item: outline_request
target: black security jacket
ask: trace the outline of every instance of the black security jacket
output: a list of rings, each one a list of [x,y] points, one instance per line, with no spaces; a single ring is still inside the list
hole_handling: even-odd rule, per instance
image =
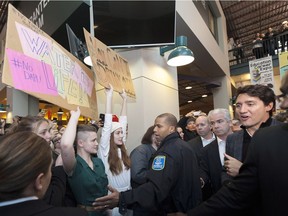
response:
[[[195,153],[189,147],[186,142],[180,139],[178,133],[174,132],[166,137],[162,142],[159,148],[150,160],[150,168],[147,175],[147,182],[137,188],[120,194],[119,208],[121,213],[126,207],[131,208],[134,204],[148,209],[153,207],[157,207],[159,211],[164,213],[181,212],[187,212],[187,210],[192,208],[201,202],[201,193],[199,172]],[[163,169],[158,170],[153,167],[154,161],[158,157],[165,157],[165,163],[163,164]]]

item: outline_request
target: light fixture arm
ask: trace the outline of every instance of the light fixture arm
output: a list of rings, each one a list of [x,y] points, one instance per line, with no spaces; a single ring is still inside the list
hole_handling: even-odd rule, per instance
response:
[[[171,46],[164,46],[160,47],[160,55],[163,56],[164,56],[164,53],[169,51],[175,48],[177,46],[173,45],[169,45]]]
[[[187,37],[185,36],[179,36],[176,38],[176,42],[175,45],[172,45],[160,47],[160,55],[164,57],[164,53],[168,51],[173,50],[169,55],[168,58],[167,64],[171,66],[182,66],[188,64],[189,64],[194,61],[194,56],[193,52],[189,49],[187,47]]]
[[[160,55],[163,56],[164,56],[164,53],[173,49],[180,46],[187,46],[187,37],[185,36],[179,36],[176,38],[176,42],[175,45],[172,45],[160,47]]]

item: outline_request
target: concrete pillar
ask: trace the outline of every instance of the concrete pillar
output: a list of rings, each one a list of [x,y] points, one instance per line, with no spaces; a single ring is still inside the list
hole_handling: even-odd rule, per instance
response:
[[[7,87],[7,105],[11,106],[7,109],[7,123],[12,123],[12,120],[15,115],[22,116],[33,115],[37,115],[39,111],[39,100],[36,98],[21,91],[17,90],[13,88]]]
[[[159,52],[159,48],[147,48],[143,49],[135,49],[119,50],[118,53],[128,61],[131,74],[136,94],[136,99],[128,99],[127,113],[128,119],[128,137],[126,145],[129,152],[139,145],[142,138],[148,127],[154,124],[155,117],[156,117],[160,114],[167,112],[174,114],[179,120],[178,80],[177,82],[177,68],[168,66],[165,58],[161,57]],[[97,96],[99,113],[105,113],[105,95],[103,87],[97,86]],[[119,115],[121,106],[121,98],[118,93],[114,93],[114,98],[113,113]]]
[[[213,97],[214,108],[225,108],[229,110],[230,112],[231,118],[233,118],[233,108],[231,103],[230,100],[232,98],[231,83],[231,82],[228,76],[221,76],[217,81],[221,82],[221,87],[212,89]]]

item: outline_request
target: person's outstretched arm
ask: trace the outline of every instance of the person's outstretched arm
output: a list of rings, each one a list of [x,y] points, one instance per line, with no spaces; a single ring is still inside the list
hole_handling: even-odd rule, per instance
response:
[[[76,135],[77,126],[79,117],[80,115],[80,110],[78,106],[76,111],[71,111],[71,116],[67,125],[67,127],[62,136],[60,145],[61,147],[61,154],[63,162],[63,167],[68,176],[73,174],[73,170],[75,166],[76,160],[75,155],[75,151],[73,146]]]
[[[127,130],[127,94],[123,88],[123,91],[120,93],[119,94],[122,98],[123,99],[122,104],[121,111],[119,119],[119,123],[122,125],[123,137],[123,141],[124,145],[126,142],[127,136],[126,138]]]
[[[105,118],[103,127],[100,141],[99,145],[98,156],[103,160],[104,157],[107,157],[110,149],[110,139],[112,123],[112,107],[113,91],[113,87],[110,83],[109,85],[109,88],[105,88],[106,98],[106,99]]]
[[[122,105],[120,116],[126,116],[127,114],[127,94],[124,89],[123,89],[121,93],[119,93],[119,94],[123,100]]]

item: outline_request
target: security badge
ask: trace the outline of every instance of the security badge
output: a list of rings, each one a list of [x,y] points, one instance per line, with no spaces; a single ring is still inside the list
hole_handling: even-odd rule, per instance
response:
[[[158,155],[160,156],[156,156],[153,161],[152,165],[152,169],[158,171],[159,171],[164,169],[165,165],[166,156]]]

